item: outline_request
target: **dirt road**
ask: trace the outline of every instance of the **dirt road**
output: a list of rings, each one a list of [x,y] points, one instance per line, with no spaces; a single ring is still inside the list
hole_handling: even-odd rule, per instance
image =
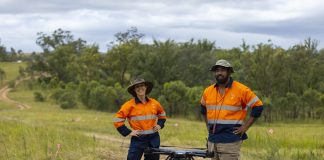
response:
[[[4,101],[4,102],[12,104],[18,108],[21,109],[27,109],[31,108],[31,107],[27,105],[13,100],[8,97],[8,94],[12,88],[9,88],[7,84],[5,87],[4,85],[4,87],[0,89],[0,101]]]

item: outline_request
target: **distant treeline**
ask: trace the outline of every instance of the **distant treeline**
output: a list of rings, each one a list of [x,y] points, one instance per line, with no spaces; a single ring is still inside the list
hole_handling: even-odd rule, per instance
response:
[[[192,39],[186,42],[177,42],[173,40],[160,41],[155,39],[151,45],[140,42],[144,35],[138,32],[136,28],[132,28],[124,32],[115,34],[116,40],[110,43],[107,53],[100,53],[97,44],[89,44],[84,40],[75,38],[70,32],[60,29],[56,30],[50,35],[39,33],[36,42],[44,51],[39,54],[33,54],[28,57],[28,66],[24,72],[30,75],[42,75],[38,80],[44,88],[51,90],[51,97],[64,108],[69,108],[77,106],[78,102],[82,102],[87,108],[112,112],[117,111],[121,104],[131,97],[126,90],[130,80],[136,77],[142,77],[154,83],[154,88],[150,96],[159,100],[167,111],[168,116],[177,116],[191,118],[199,118],[199,101],[204,88],[214,82],[214,76],[208,69],[219,59],[225,59],[230,61],[234,67],[235,72],[232,77],[248,86],[264,101],[265,109],[262,118],[265,122],[288,119],[324,119],[324,49],[317,50],[318,41],[308,38],[301,44],[297,44],[287,49],[274,45],[271,41],[250,46],[243,41],[241,46],[228,49],[218,48],[215,43],[206,39],[198,40]]]
[[[19,49],[17,52],[14,48],[10,48],[10,50],[9,50],[2,44],[1,43],[1,38],[0,40],[0,62],[11,62],[19,60],[25,60],[26,56],[24,55],[23,51]]]

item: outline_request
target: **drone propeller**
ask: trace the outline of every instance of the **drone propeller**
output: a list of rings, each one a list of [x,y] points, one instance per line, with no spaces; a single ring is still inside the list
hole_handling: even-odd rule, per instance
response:
[[[159,147],[165,147],[169,148],[167,147],[177,148],[190,149],[204,150],[207,150],[207,148],[193,147],[186,147],[178,146],[166,145],[162,145]]]

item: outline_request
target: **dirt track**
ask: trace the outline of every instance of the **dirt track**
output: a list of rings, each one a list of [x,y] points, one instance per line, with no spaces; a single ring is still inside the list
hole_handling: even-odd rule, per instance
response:
[[[12,88],[9,88],[7,84],[5,87],[4,85],[4,87],[0,89],[0,101],[2,101],[15,105],[17,108],[22,109],[27,109],[31,108],[31,107],[27,105],[13,100],[8,97],[8,94]],[[15,83],[17,84],[20,82]]]

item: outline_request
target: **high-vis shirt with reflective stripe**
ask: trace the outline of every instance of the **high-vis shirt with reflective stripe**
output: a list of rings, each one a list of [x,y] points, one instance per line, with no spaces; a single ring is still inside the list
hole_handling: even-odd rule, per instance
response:
[[[140,103],[136,103],[136,102],[135,98],[132,98],[132,99],[123,104],[121,108],[116,114],[114,119],[113,120],[115,128],[119,128],[119,127],[123,126],[127,118],[131,128],[134,130],[141,130],[140,134],[150,134],[154,133],[153,128],[157,124],[157,120],[160,119],[166,119],[166,114],[163,108],[160,104],[159,102],[152,98],[148,98],[148,102],[146,104]]]
[[[231,84],[225,88],[225,92],[222,96],[219,92],[219,87],[216,85],[212,85],[206,88],[201,99],[202,106],[206,108],[207,112],[207,119],[209,124],[242,124],[246,116],[248,108],[252,108],[257,107],[263,105],[261,101],[249,88],[242,84],[236,81],[231,81]]]

